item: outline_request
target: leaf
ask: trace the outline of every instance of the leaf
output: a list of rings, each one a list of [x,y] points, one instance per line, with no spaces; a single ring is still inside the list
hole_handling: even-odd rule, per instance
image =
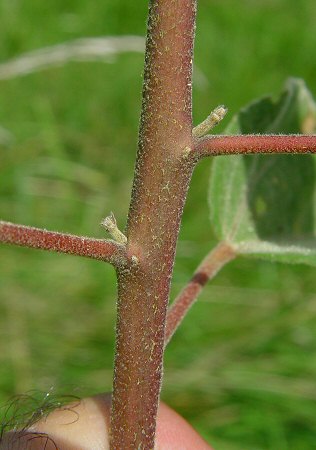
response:
[[[211,222],[218,238],[230,242],[238,253],[276,261],[316,265],[316,218],[315,200],[316,192],[316,158],[311,155],[236,155],[216,157],[212,167],[209,193]],[[304,82],[298,79],[289,79],[279,99],[275,100],[267,96],[252,103],[240,111],[232,120],[227,129],[228,134],[270,133],[312,133],[316,128],[316,105]]]

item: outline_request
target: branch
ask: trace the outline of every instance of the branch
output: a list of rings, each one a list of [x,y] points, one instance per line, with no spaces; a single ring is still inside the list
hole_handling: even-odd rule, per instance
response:
[[[316,135],[236,135],[234,136],[206,136],[196,141],[194,148],[191,154],[194,159],[201,159],[202,157],[222,155],[245,154],[269,154],[292,153],[301,154],[316,153]]]
[[[233,249],[227,242],[221,242],[207,255],[198,267],[190,281],[179,294],[169,309],[167,319],[165,338],[165,345],[167,345],[176,330],[189,310],[196,300],[203,288],[210,279],[214,278],[221,268],[236,257],[235,251]]]
[[[87,257],[108,262],[117,267],[123,266],[127,259],[126,250],[124,246],[111,240],[106,240],[90,238],[55,232],[28,226],[10,223],[11,222],[0,221],[0,242],[26,247],[52,251]]]

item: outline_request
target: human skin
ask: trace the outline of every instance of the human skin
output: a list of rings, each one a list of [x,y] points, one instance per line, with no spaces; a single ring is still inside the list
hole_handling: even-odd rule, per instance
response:
[[[56,410],[30,427],[27,434],[9,433],[5,436],[0,446],[0,450],[44,450],[97,450],[109,450],[109,444],[110,398],[108,393],[87,398]],[[158,410],[157,427],[157,439],[156,450],[213,450],[183,418],[165,404],[161,403]]]

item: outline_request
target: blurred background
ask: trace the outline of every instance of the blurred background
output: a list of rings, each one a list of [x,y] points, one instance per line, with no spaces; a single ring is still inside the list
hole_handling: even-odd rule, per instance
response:
[[[104,55],[112,41],[84,41],[52,50],[51,46],[70,43],[77,39],[128,35],[145,36],[147,3],[127,0],[68,0],[0,0],[0,217],[5,220],[66,232],[101,237],[106,236],[98,224],[112,210],[123,228],[128,208],[137,139],[143,66],[142,41],[129,38],[120,44],[126,52]],[[316,448],[316,286],[314,269],[303,266],[288,266],[248,260],[240,258],[225,268],[206,288],[166,351],[162,398],[188,420],[218,450],[268,449],[295,450]],[[2,245],[0,252],[0,404],[13,396],[33,389],[85,396],[111,390],[114,337],[116,286],[114,271],[109,265],[80,258]],[[238,109],[262,94],[278,94],[287,76],[303,77],[312,92],[316,95],[316,8],[313,0],[240,0],[199,0],[195,57],[194,102],[194,122],[199,123],[217,104],[229,106],[229,116],[217,131],[221,131]],[[186,282],[203,256],[216,242],[208,220],[207,191],[211,160],[200,163],[194,175],[183,219],[172,288],[172,299]],[[23,54],[47,47],[51,48],[17,64],[4,64]],[[57,52],[58,63],[44,68]]]

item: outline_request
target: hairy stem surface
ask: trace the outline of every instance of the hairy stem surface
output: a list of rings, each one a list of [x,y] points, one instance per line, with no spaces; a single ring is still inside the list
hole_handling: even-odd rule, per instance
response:
[[[301,154],[316,153],[316,135],[236,135],[228,136],[207,136],[196,141],[192,155],[194,158],[199,159],[203,157],[220,155],[243,154],[258,154],[262,153],[269,154],[278,154],[282,153]]]
[[[118,272],[119,290],[116,350],[111,425],[111,449],[154,449],[156,418],[161,385],[166,314],[177,238],[185,199],[194,164],[188,156],[192,145],[191,86],[192,56],[196,0],[152,0],[150,4],[144,78],[142,111],[135,174],[127,227],[128,253],[137,256],[139,266]]]
[[[226,242],[221,242],[206,256],[196,270],[192,278],[179,294],[169,309],[167,319],[165,338],[165,345],[167,345],[176,330],[191,307],[197,299],[201,291],[208,281],[215,277],[221,268],[236,257],[236,254],[232,247]]]
[[[126,260],[126,250],[124,246],[110,240],[104,240],[55,232],[28,226],[10,223],[11,222],[0,221],[0,242],[26,247],[52,251],[87,257],[108,262],[116,266],[121,266],[125,264]]]

